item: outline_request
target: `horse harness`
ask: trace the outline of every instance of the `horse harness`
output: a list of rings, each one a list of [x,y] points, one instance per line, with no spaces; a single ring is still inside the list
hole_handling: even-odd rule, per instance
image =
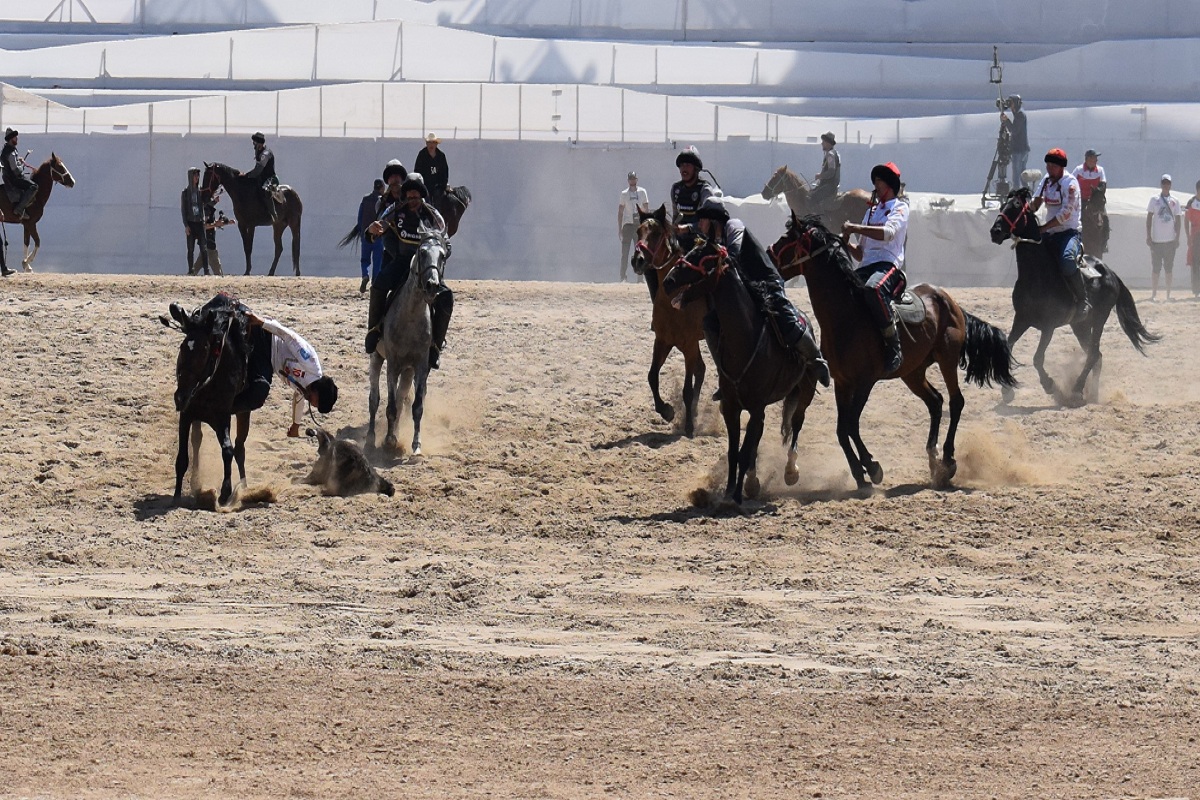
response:
[[[656,271],[664,268],[670,264],[669,258],[675,253],[676,262],[682,260],[682,254],[678,254],[671,242],[671,237],[664,228],[661,238],[653,250],[647,246],[644,241],[639,241],[636,246],[636,250],[643,253],[648,260],[650,267]],[[657,260],[657,254],[665,248],[666,257],[660,264]],[[692,266],[696,269],[700,268]]]

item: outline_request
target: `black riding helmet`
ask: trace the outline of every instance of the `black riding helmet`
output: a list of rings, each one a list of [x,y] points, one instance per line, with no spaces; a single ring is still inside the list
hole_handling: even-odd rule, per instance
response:
[[[723,224],[728,222],[730,218],[729,214],[723,203],[718,199],[714,197],[709,197],[704,200],[695,212],[695,217],[701,219],[709,219],[719,222]]]
[[[703,165],[698,153],[694,146],[690,146],[677,156],[675,163],[677,168],[684,163],[690,163],[694,165],[697,170],[703,170]]]
[[[428,191],[425,185],[423,177],[420,173],[410,173],[404,181],[401,187],[401,195],[402,199],[406,195],[408,191],[415,190],[419,191],[422,197],[428,199]]]
[[[266,141],[265,136],[262,132],[256,132],[251,136],[252,142],[260,144],[265,144]]]
[[[309,389],[315,390],[318,396],[317,409],[320,414],[327,414],[331,412],[335,404],[338,397],[338,389],[332,378],[328,377],[323,377],[310,384]]]
[[[408,172],[402,163],[397,159],[392,159],[386,164],[382,174],[382,180],[386,183],[391,175],[395,174],[399,174],[402,180],[408,177]]]

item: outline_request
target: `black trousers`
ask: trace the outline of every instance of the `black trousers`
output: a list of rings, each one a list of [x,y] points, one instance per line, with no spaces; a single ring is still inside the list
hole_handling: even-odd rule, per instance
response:
[[[199,244],[200,254],[200,260],[206,274],[211,272],[208,259],[208,251],[203,221],[187,222],[187,271],[190,275],[195,261],[195,253],[196,245]]]

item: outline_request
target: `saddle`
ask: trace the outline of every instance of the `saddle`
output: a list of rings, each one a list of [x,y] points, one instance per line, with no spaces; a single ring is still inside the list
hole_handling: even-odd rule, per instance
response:
[[[923,322],[926,316],[926,307],[923,299],[910,291],[905,290],[899,299],[893,303],[894,310],[901,321],[907,324],[919,324]]]
[[[1097,280],[1103,277],[1095,265],[1101,263],[1099,259],[1091,256],[1081,255],[1078,264],[1079,270],[1085,280]]]

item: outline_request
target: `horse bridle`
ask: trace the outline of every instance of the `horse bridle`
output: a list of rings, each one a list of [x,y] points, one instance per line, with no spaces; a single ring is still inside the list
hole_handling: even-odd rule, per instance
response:
[[[1016,230],[1018,225],[1028,212],[1030,207],[1030,202],[1025,200],[1019,212],[1011,220],[1003,210],[998,217],[1006,222],[1009,227],[1009,236],[1016,238]]]
[[[661,224],[656,222],[661,229],[661,239],[652,251],[644,241],[639,241],[636,247],[637,251],[642,253],[647,260],[650,267],[655,270],[659,270],[671,264],[670,259],[675,250],[670,245],[670,234]],[[657,263],[657,254],[665,248],[665,258],[661,263]],[[682,255],[676,255],[676,261],[682,259]]]
[[[800,266],[799,274],[804,274],[803,265],[817,256],[833,249],[835,245],[830,243],[825,244],[815,250],[811,249],[812,236],[811,231],[805,230],[803,235],[797,233],[794,237],[787,240],[783,246],[777,249],[775,243],[766,250],[778,268]],[[795,259],[785,262],[784,255],[793,248],[798,252]]]
[[[50,165],[50,170],[51,178],[61,184],[65,185],[65,180],[70,174],[68,169],[63,165],[60,172],[57,164],[52,161]]]

